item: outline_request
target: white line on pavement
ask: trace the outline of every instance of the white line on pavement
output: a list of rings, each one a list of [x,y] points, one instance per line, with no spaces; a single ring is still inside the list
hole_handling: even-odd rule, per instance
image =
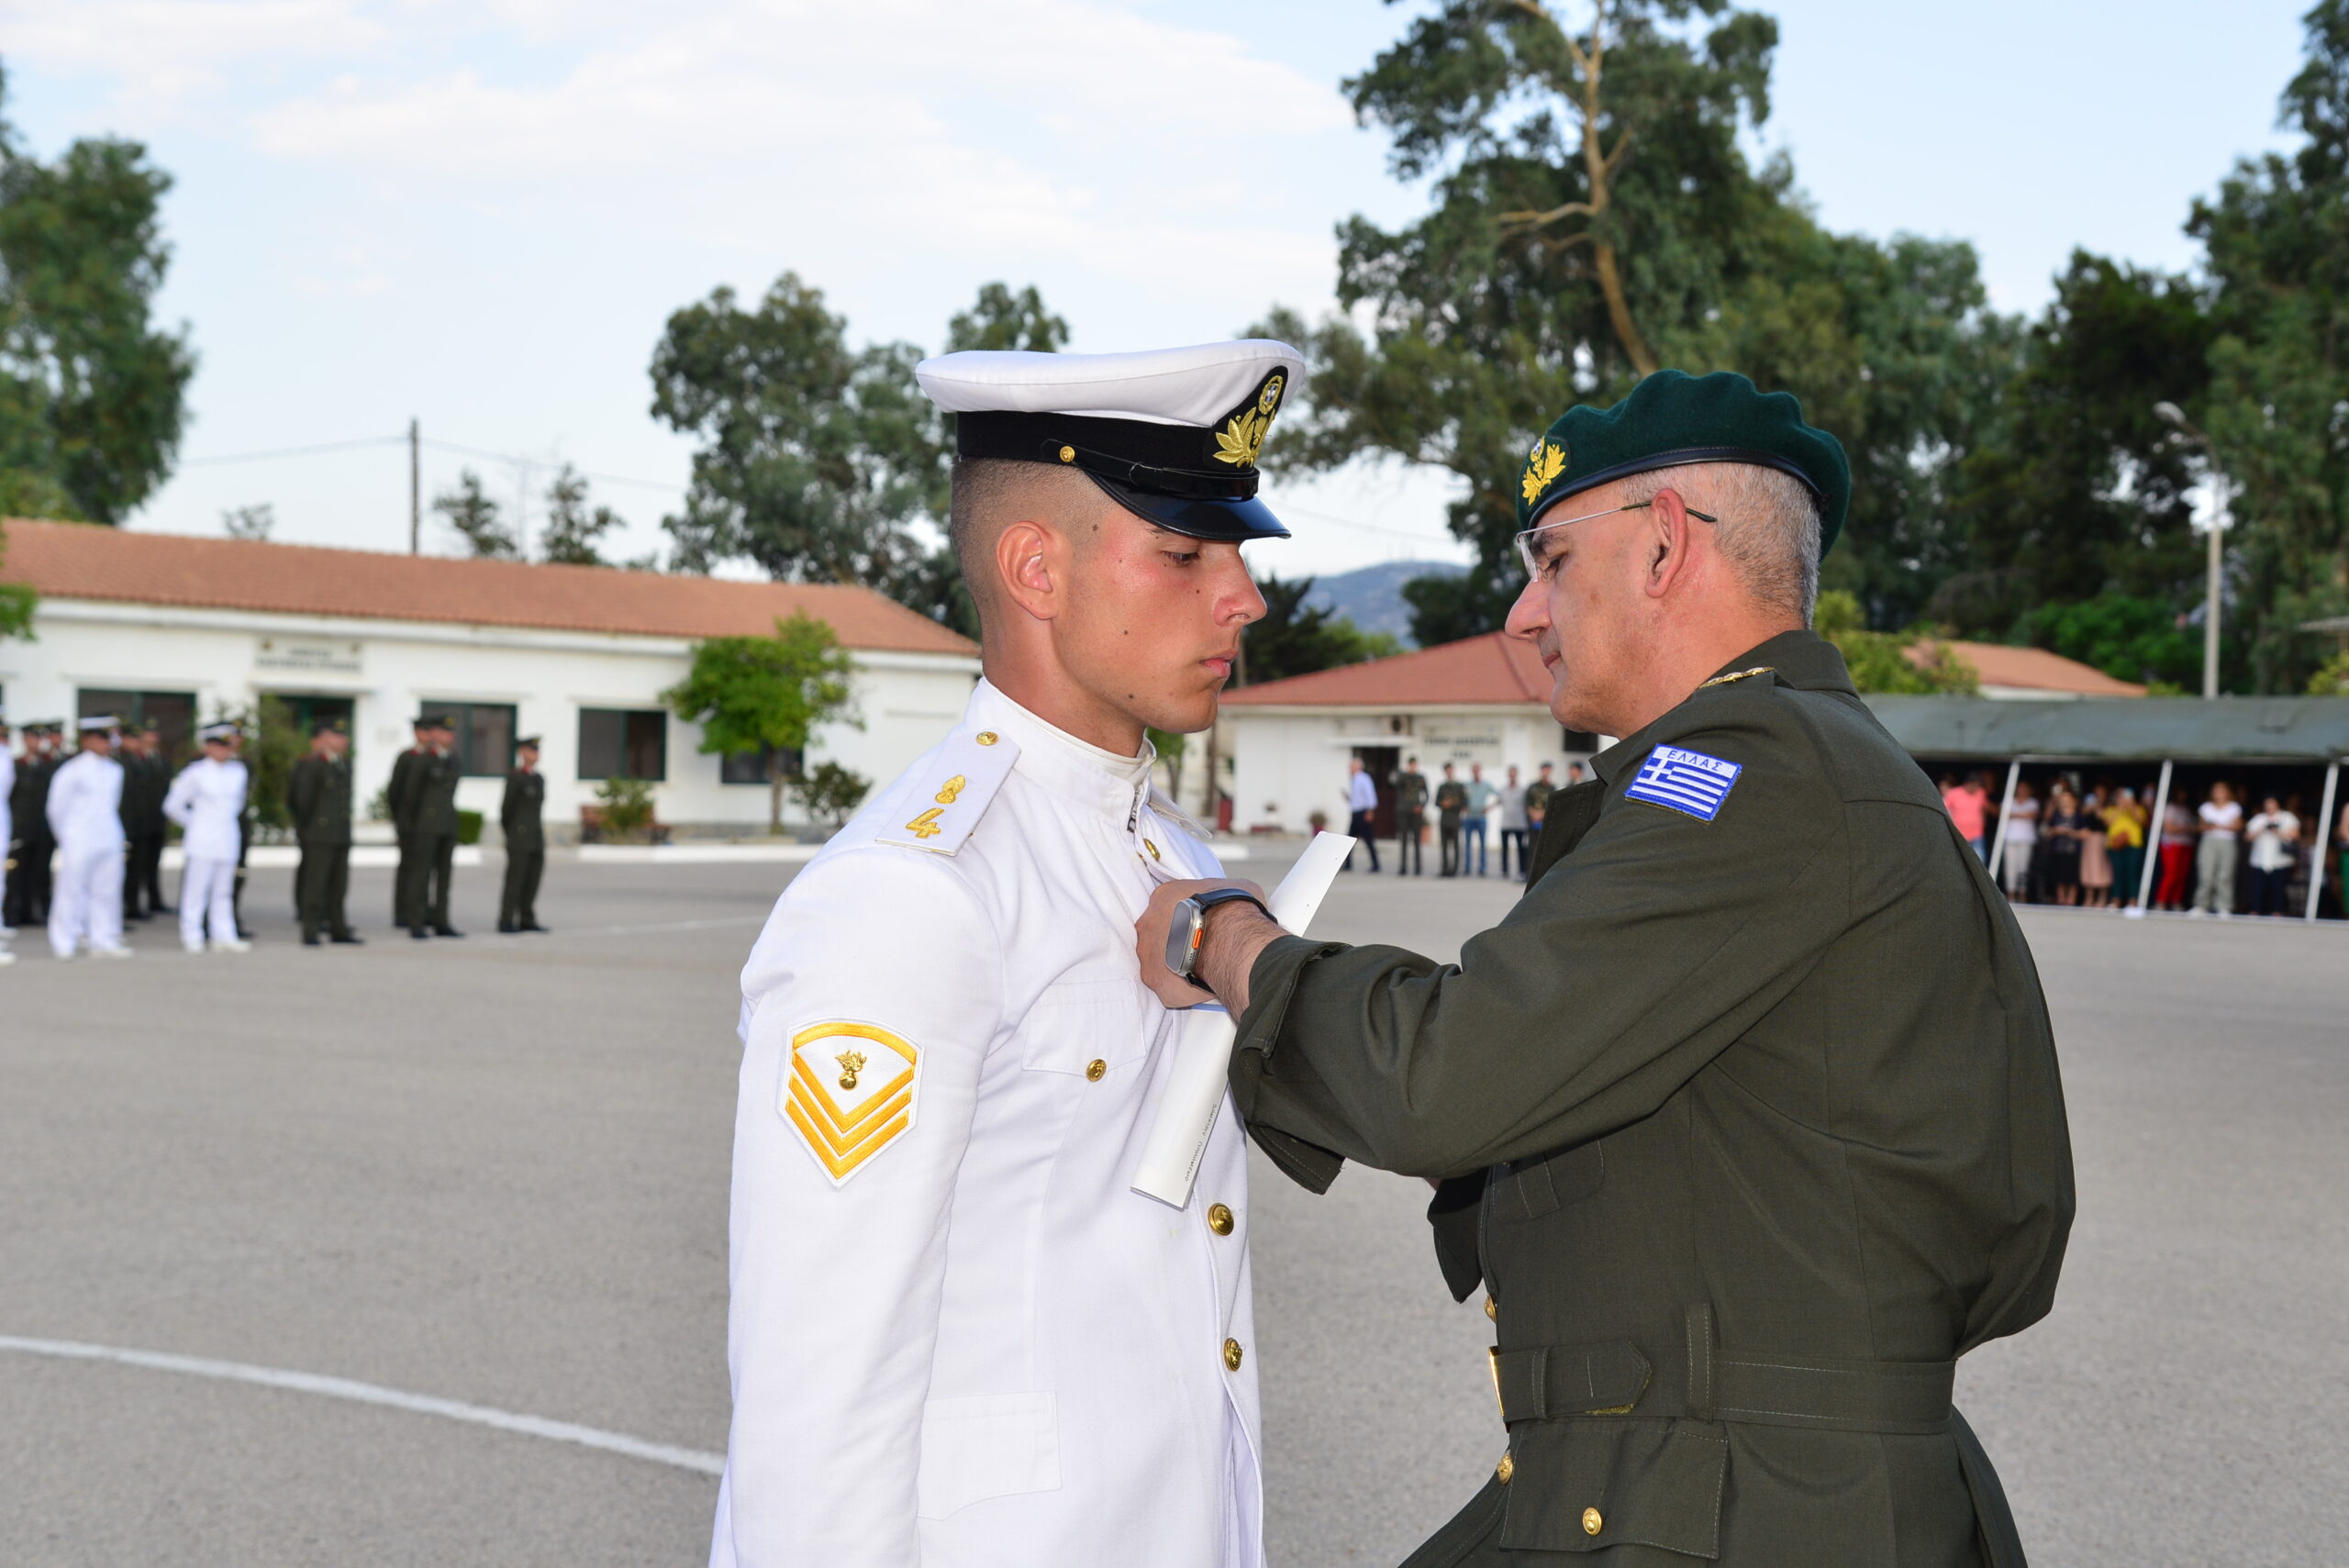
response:
[[[587,1427],[392,1389],[347,1379],[182,1355],[77,1342],[0,1336],[0,1350],[72,1360],[97,1361],[312,1394],[429,1415],[558,1440],[714,1475],[721,1473],[724,1460],[720,1455],[669,1446]]]

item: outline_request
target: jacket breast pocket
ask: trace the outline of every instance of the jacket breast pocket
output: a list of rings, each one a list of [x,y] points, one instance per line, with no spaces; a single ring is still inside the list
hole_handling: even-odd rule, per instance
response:
[[[1604,1184],[1603,1142],[1595,1141],[1564,1151],[1521,1160],[1497,1168],[1485,1198],[1496,1221],[1520,1221],[1534,1218],[1594,1195]]]
[[[1098,971],[1075,974],[1047,988],[1030,1011],[1023,1029],[1022,1063],[1029,1069],[1100,1078],[1145,1056],[1153,1034],[1152,1014],[1163,1018],[1166,1012],[1130,973],[1113,977]]]
[[[970,1396],[930,1401],[924,1407],[918,1480],[918,1513],[923,1518],[942,1519],[974,1503],[997,1496],[1056,1490],[1060,1485],[1054,1396],[1047,1392]]]

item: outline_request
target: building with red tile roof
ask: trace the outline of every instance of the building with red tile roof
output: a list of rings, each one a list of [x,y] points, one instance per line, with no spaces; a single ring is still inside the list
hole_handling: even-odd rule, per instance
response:
[[[198,720],[279,700],[297,723],[331,717],[351,726],[362,801],[382,785],[419,711],[447,711],[457,719],[467,773],[459,804],[494,815],[516,737],[542,735],[550,825],[560,832],[611,776],[652,778],[661,820],[691,828],[763,829],[769,801],[761,762],[702,753],[700,728],[668,712],[662,695],[686,674],[694,643],[711,637],[770,635],[778,620],[804,611],[829,625],[855,662],[861,722],[825,726],[810,750],[884,784],[946,733],[959,715],[979,668],[975,643],[865,587],[732,581],[607,568],[407,555],[132,531],[83,524],[8,520],[0,577],[39,592],[34,639],[0,640],[0,706],[15,723],[101,713],[157,720],[175,739]]]

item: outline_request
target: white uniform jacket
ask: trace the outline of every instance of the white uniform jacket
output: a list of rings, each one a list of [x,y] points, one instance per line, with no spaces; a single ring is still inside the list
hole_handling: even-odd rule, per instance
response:
[[[1129,1190],[1177,1037],[1174,1019],[1136,978],[1131,929],[1156,881],[1220,873],[1197,831],[1149,788],[1149,759],[1120,759],[1064,735],[982,683],[955,733],[876,796],[789,884],[743,972],[743,1042],[732,1184],[729,1351],[735,1407],[710,1561],[718,1568],[1259,1568],[1262,1510],[1242,1130],[1227,1099],[1187,1209],[1178,1211]]]
[[[46,804],[47,819],[61,852],[69,858],[80,853],[122,847],[126,840],[119,812],[125,771],[116,760],[92,751],[81,751],[60,765],[52,776]]]
[[[207,756],[197,759],[176,775],[162,806],[166,815],[184,828],[183,848],[187,858],[235,862],[239,851],[239,820],[244,806],[249,777],[245,763],[236,760],[218,761]]]

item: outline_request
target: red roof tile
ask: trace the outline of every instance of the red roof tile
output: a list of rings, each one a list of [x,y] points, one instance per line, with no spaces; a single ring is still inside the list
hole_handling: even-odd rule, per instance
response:
[[[860,650],[975,654],[975,643],[872,590],[857,586],[738,582],[607,568],[419,556],[131,531],[98,526],[11,519],[0,574],[50,597],[334,617],[497,626],[686,639],[770,633],[776,620],[803,609],[831,626],[844,646]]]
[[[1934,646],[1944,648],[1972,664],[1984,686],[2006,687],[2104,697],[2144,697],[2146,687],[2112,678],[2093,667],[2042,649],[1957,640],[1921,643],[1906,651],[1910,662],[1922,664]]]
[[[1496,632],[1391,657],[1252,685],[1225,694],[1225,707],[1281,705],[1394,706],[1467,705],[1547,706],[1553,682],[1530,643]]]

